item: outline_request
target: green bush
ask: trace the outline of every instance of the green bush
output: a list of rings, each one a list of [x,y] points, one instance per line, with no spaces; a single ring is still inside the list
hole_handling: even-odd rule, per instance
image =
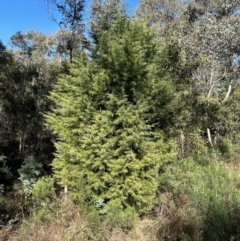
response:
[[[135,210],[135,209],[129,206],[126,208],[123,207],[120,200],[116,199],[117,200],[113,200],[108,203],[106,208],[107,210],[106,217],[106,221],[109,222],[110,225],[117,228],[128,229],[126,230],[132,229],[138,217],[138,215]]]
[[[95,208],[87,208],[86,213],[87,213],[86,215],[86,219],[88,223],[93,225],[93,229],[98,229],[103,220],[103,216],[99,210],[94,207]]]
[[[219,137],[217,140],[217,148],[221,155],[222,155],[227,158],[230,158],[231,154],[231,144],[229,140],[227,138]]]
[[[224,197],[220,199],[212,195],[210,200],[205,210],[201,210],[202,220],[203,224],[202,225],[203,241],[211,241],[234,240],[240,240],[240,218],[239,214],[240,210],[239,204],[239,200],[234,200],[232,195],[229,197]]]
[[[239,240],[240,236],[240,228],[239,230],[240,222],[239,214],[240,208],[240,192],[238,188],[235,187],[239,185],[240,181],[239,177],[234,170],[230,171],[224,164],[212,161],[207,167],[203,168],[202,172],[196,173],[192,180],[193,184],[190,193],[192,199],[198,211],[198,214],[202,220],[201,228],[203,236],[203,240],[210,241],[235,240]]]
[[[50,200],[54,197],[55,193],[54,184],[54,179],[51,177],[47,177],[47,176],[39,179],[36,183],[32,193],[33,197],[34,200],[40,202],[45,202]]]
[[[43,172],[43,168],[42,164],[37,162],[32,156],[30,156],[26,158],[18,171],[19,175],[20,175],[19,179],[22,183],[23,187],[23,190],[26,196],[27,197],[31,196],[36,183],[38,178],[40,177]]]
[[[6,164],[6,157],[2,155],[0,155],[0,181],[2,182],[6,182],[11,181],[11,180],[13,176],[9,168]],[[3,186],[2,187],[3,189]]]
[[[99,227],[100,224],[104,223],[109,226],[113,228],[120,228],[130,230],[134,225],[138,217],[138,215],[136,211],[133,207],[128,207],[124,208],[120,200],[117,199],[109,201],[107,204],[102,200],[101,199],[95,203],[95,208],[90,210],[88,210],[88,214],[86,218],[87,219],[89,223],[94,224],[95,227]]]
[[[189,158],[180,160],[167,168],[166,172],[162,175],[160,184],[162,189],[166,191],[171,191],[176,194],[186,193],[188,195],[191,202],[191,207],[196,210],[196,215],[198,218],[198,229],[202,236],[202,240],[211,241],[234,240],[240,240],[240,219],[239,215],[240,207],[240,192],[239,188],[240,184],[240,179],[238,173],[234,170],[229,170],[224,163],[218,162],[209,158],[208,161],[204,160],[204,164],[198,160]]]

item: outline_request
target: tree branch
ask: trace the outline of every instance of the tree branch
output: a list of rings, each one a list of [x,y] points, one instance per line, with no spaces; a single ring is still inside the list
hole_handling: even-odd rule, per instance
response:
[[[207,98],[210,98],[212,91],[215,85],[222,79],[226,76],[226,68],[223,75],[224,76],[222,76],[215,81],[213,81],[213,71],[211,71],[211,75],[210,80],[211,85],[208,93]]]
[[[231,81],[228,87],[228,90],[224,99],[223,99],[222,103],[226,102],[231,92],[232,88],[232,81]]]

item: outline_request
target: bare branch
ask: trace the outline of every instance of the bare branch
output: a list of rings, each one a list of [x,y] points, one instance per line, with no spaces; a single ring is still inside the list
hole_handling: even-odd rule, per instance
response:
[[[223,75],[224,76],[222,76],[216,80],[214,82],[213,79],[213,71],[211,71],[210,83],[212,83],[209,90],[207,97],[208,98],[210,98],[212,91],[215,85],[226,76],[227,72],[226,73],[226,68]]]
[[[213,144],[211,136],[210,130],[211,129],[207,128],[207,133],[209,142],[212,148],[214,147]]]
[[[228,90],[225,97],[222,102],[222,103],[226,102],[231,92],[232,88],[232,83],[231,81],[228,87]]]

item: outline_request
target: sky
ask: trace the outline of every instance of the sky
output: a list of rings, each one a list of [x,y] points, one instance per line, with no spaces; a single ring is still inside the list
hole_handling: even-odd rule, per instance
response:
[[[9,46],[9,41],[11,37],[18,31],[26,32],[29,30],[40,31],[46,34],[54,33],[58,28],[57,24],[52,21],[49,17],[47,12],[41,4],[41,0],[0,0],[0,38],[5,46]],[[137,6],[138,0],[124,0],[128,7],[128,10],[131,11]],[[90,0],[86,0],[85,6],[86,5],[85,9],[87,10],[90,2]],[[87,12],[85,12],[85,16],[87,16]]]

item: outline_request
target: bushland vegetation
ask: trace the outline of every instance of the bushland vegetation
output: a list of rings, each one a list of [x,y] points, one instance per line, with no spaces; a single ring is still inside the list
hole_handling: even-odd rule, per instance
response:
[[[240,147],[240,103],[239,73],[240,35],[239,1],[210,0],[190,1],[141,0],[134,13],[129,14],[125,3],[118,0],[92,0],[87,23],[83,18],[84,0],[45,0],[45,5],[50,11],[52,5],[60,12],[62,19],[58,21],[52,13],[51,16],[59,26],[59,31],[51,35],[31,31],[24,33],[20,31],[10,38],[14,49],[8,49],[0,42],[0,224],[0,239],[16,241],[78,240],[107,241],[111,240],[168,241],[215,241],[240,240]]]

